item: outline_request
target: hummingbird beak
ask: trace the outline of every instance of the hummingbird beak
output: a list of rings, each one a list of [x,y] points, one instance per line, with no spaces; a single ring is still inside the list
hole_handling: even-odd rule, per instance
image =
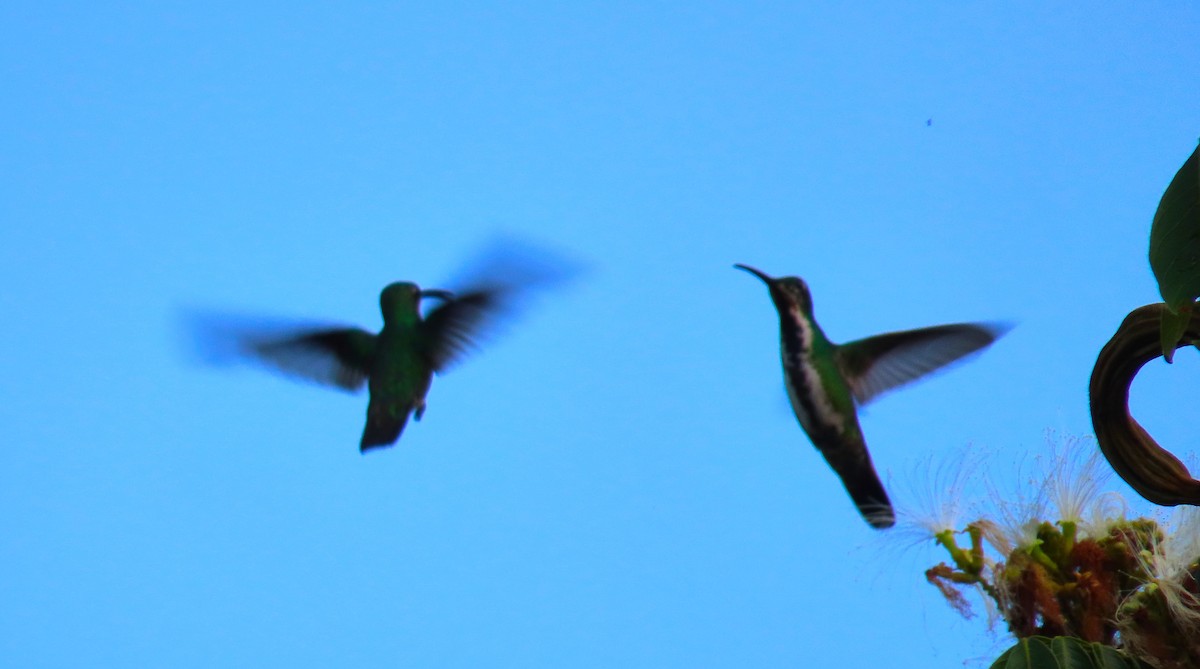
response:
[[[424,289],[420,291],[420,298],[434,298],[446,301],[452,300],[454,298],[454,294],[448,290],[434,289]]]
[[[745,271],[755,275],[756,276],[769,286],[773,285],[775,279],[755,268],[741,264],[735,264],[734,267]]]

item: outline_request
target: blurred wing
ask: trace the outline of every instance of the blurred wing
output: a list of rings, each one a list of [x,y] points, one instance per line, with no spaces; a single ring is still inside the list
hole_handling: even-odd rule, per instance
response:
[[[243,349],[284,373],[350,391],[359,390],[367,379],[376,344],[376,336],[360,329],[347,328],[299,332],[283,337],[244,337]]]
[[[846,343],[838,347],[836,353],[837,362],[858,404],[865,404],[884,393],[913,381],[991,344],[1009,328],[1004,326],[963,323],[886,334]]]
[[[492,239],[466,266],[466,271],[448,286],[456,296],[428,312],[424,320],[423,331],[428,357],[434,370],[441,373],[459,362],[482,341],[509,322],[530,303],[535,294],[571,280],[583,269],[578,263],[552,250],[516,237],[501,235]]]
[[[429,360],[434,370],[440,373],[462,359],[468,352],[476,347],[478,338],[490,319],[494,317],[501,308],[502,288],[480,290],[464,293],[431,311],[424,321],[424,329],[427,334]]]

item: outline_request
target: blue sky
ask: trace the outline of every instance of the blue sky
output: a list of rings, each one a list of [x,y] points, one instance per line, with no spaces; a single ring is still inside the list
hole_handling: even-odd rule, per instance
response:
[[[775,315],[762,284],[730,267],[735,261],[808,280],[819,320],[834,341],[959,320],[1011,320],[1018,327],[977,360],[868,406],[861,421],[876,462],[902,507],[922,467],[952,461],[970,445],[990,451],[996,474],[1044,449],[1046,431],[1089,436],[1086,387],[1096,353],[1130,309],[1158,298],[1146,258],[1148,227],[1161,192],[1200,136],[1200,10],[1188,2],[1074,7],[1046,4],[808,7],[787,3],[626,4],[622,3],[254,4],[11,2],[0,11],[0,312],[0,391],[0,665],[18,667],[242,666],[595,667],[955,666],[992,659],[1005,642],[953,614],[922,576],[941,556],[899,534],[876,533],[863,522],[790,414],[781,388]],[[216,370],[189,363],[174,316],[187,305],[378,326],[378,290],[395,279],[437,287],[463,275],[469,258],[498,233],[522,236],[586,264],[586,274],[542,298],[489,347],[433,384],[427,412],[390,451],[358,455],[365,400],[252,370]],[[1153,363],[1134,386],[1133,411],[1161,442],[1186,457],[1194,440],[1177,399],[1193,394],[1197,354],[1184,351],[1174,367]]]

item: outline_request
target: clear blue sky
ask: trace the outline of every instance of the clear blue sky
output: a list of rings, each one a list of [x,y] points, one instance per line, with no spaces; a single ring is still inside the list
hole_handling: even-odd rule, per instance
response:
[[[823,328],[837,342],[895,329],[966,320],[1013,320],[1019,327],[977,360],[872,404],[861,416],[868,443],[899,504],[919,462],[945,463],[972,443],[992,451],[997,472],[1043,448],[1045,430],[1088,436],[1087,381],[1096,354],[1128,310],[1158,298],[1145,253],[1150,220],[1163,189],[1200,136],[1200,9],[1188,2],[1070,7],[1033,3],[801,8],[792,3],[663,4],[597,3],[252,4],[8,2],[0,10],[0,394],[0,665],[8,667],[625,667],[946,666],[991,659],[1004,644],[950,611],[922,575],[941,555],[868,528],[802,433],[783,399],[775,315],[762,284],[730,267],[735,261],[808,280]],[[188,364],[173,314],[188,305],[379,326],[378,291],[393,279],[443,285],[498,230],[521,235],[587,262],[589,273],[543,299],[488,348],[433,384],[427,414],[389,451],[358,455],[365,400],[252,370],[215,370]],[[1163,443],[1186,455],[1195,438],[1181,398],[1195,396],[1195,351],[1151,370],[1135,385],[1134,411]]]

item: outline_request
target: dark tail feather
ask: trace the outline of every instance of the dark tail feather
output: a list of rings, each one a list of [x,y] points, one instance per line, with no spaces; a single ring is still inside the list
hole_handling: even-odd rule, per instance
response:
[[[894,512],[886,492],[873,468],[858,472],[853,478],[843,477],[843,484],[865,520],[873,527],[877,529],[885,529],[894,526],[895,522]]]
[[[360,453],[376,448],[390,446],[397,441],[406,424],[409,415],[410,407],[405,406],[396,407],[397,411],[371,404],[368,408],[366,423],[360,444]]]
[[[853,459],[849,461],[825,458],[841,479],[846,490],[864,518],[875,529],[885,529],[894,526],[896,517],[887,494],[868,456],[864,460]]]

